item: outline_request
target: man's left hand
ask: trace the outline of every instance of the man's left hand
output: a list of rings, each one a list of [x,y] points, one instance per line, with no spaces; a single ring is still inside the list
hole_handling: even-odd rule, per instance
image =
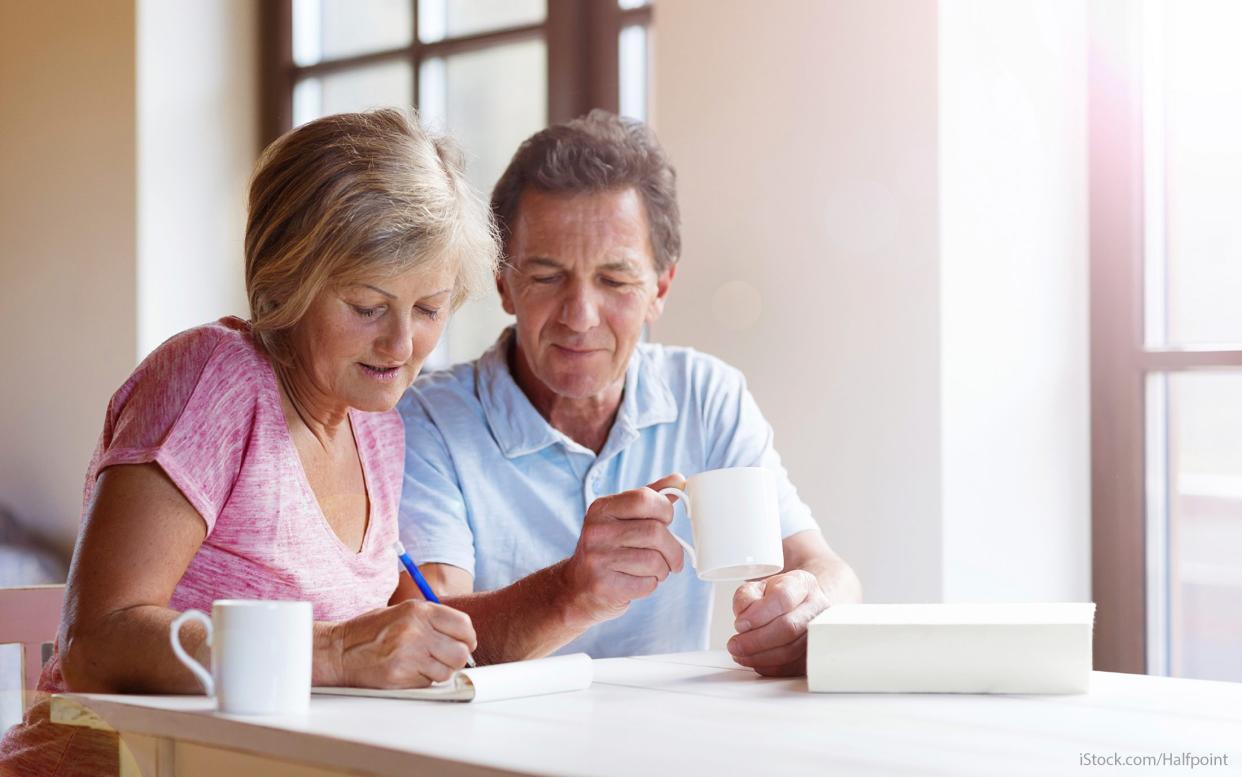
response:
[[[816,577],[809,571],[796,569],[761,580],[744,583],[736,591],[733,600],[736,633],[726,644],[735,662],[766,676],[796,676],[806,674],[807,626],[812,619],[829,606],[829,602]]]

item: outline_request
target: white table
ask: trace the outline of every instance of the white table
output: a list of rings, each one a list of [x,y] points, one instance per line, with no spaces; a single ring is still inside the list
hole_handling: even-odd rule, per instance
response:
[[[383,775],[440,774],[653,775],[926,775],[1173,774],[1191,774],[1189,767],[1082,767],[1079,754],[1134,756],[1161,754],[1228,755],[1228,765],[1196,767],[1195,776],[1242,774],[1242,684],[1094,672],[1090,694],[1078,696],[808,694],[803,679],[764,679],[734,665],[724,653],[706,652],[595,661],[595,684],[587,691],[483,704],[459,704],[345,697],[313,697],[309,714],[303,717],[247,718],[215,714],[205,697],[64,694],[53,702],[53,719],[67,724],[107,726],[121,733],[131,771],[136,765],[144,775],[259,774],[282,777],[347,773]]]

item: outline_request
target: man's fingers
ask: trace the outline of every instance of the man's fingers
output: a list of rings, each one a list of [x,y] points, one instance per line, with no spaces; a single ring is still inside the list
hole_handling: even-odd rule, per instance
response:
[[[807,603],[770,621],[766,624],[734,635],[727,643],[728,651],[737,656],[752,656],[790,644],[805,636],[808,622],[817,614],[816,608]]]
[[[641,488],[598,499],[592,506],[593,510],[599,513],[603,519],[622,520],[649,519],[657,520],[666,525],[671,523],[674,517],[673,507],[669,500],[649,488]]]
[[[684,476],[679,473],[672,473],[648,485],[647,488],[656,491],[666,488],[676,488],[684,490],[686,485]],[[676,499],[675,495],[665,495],[671,501]]]
[[[786,613],[791,612],[805,601],[811,593],[812,587],[818,585],[812,576],[794,572],[775,576],[762,581],[764,585],[762,596],[751,602],[741,610],[737,610],[737,599],[735,595],[735,624],[739,632],[757,629]]]
[[[742,584],[736,590],[733,597],[732,607],[735,618],[755,602],[762,598],[764,590],[764,581],[750,581]],[[739,627],[738,631],[749,630]]]
[[[660,581],[665,580],[672,569],[667,560],[658,550],[647,548],[618,548],[611,556],[607,564],[609,569],[615,572],[638,577],[652,577]]]
[[[765,668],[779,668],[805,659],[807,640],[807,636],[804,632],[799,638],[790,643],[771,648],[757,653],[744,655],[733,655],[734,661],[740,664],[757,670]]]

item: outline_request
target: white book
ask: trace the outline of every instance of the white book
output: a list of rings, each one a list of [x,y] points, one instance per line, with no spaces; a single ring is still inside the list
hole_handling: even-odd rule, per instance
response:
[[[592,660],[584,652],[566,655],[458,670],[448,681],[422,688],[402,689],[384,689],[333,687],[313,687],[313,694],[356,696],[443,701],[484,702],[587,689],[593,680]]]
[[[807,677],[809,690],[820,692],[1087,693],[1092,667],[1092,632],[1095,608],[1094,603],[1040,603],[1036,604],[852,604],[832,606],[813,620],[808,627]]]

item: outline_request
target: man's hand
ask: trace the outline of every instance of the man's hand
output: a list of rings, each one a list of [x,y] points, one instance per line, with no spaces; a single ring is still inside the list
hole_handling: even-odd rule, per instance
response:
[[[659,489],[672,486],[684,487],[684,478],[674,473],[646,487],[596,499],[589,507],[575,552],[564,564],[562,572],[571,618],[591,623],[612,619],[624,613],[631,601],[650,595],[670,573],[682,571],[684,552],[667,528],[675,516],[671,499],[656,493]]]
[[[726,645],[736,662],[766,676],[794,676],[806,674],[807,625],[812,619],[829,606],[829,602],[816,577],[809,571],[795,569],[761,580],[744,583],[736,591],[733,600],[736,633]]]

